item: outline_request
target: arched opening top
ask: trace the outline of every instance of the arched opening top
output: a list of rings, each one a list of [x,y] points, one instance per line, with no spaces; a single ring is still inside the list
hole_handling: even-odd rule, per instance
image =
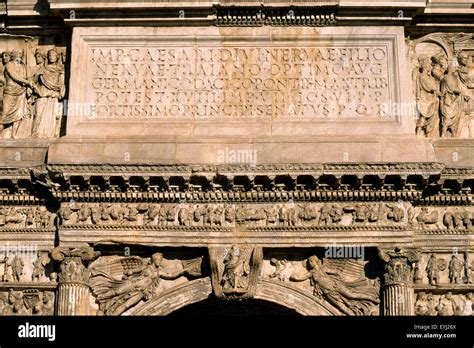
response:
[[[220,307],[219,311],[215,310],[214,313],[245,315],[266,314],[278,314],[291,315],[295,314],[308,315],[340,315],[331,305],[319,300],[310,293],[293,287],[288,283],[265,279],[259,279],[254,299],[243,301],[238,305],[232,301],[223,301],[213,298],[210,277],[194,280],[167,290],[159,296],[139,305],[129,312],[129,315],[167,315],[179,310],[196,315],[204,315],[208,312],[212,313],[213,309]],[[190,306],[189,310],[184,308]],[[228,310],[224,307],[228,305]]]

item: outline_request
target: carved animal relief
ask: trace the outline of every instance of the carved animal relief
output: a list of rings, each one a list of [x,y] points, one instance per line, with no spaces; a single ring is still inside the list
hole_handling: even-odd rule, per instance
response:
[[[54,228],[54,224],[55,214],[49,212],[46,207],[38,206],[30,206],[24,207],[0,205],[0,230],[5,229],[49,229]]]
[[[360,226],[392,226],[407,224],[406,215],[407,205],[395,203],[391,204],[377,203],[334,204],[318,203],[238,204],[207,203],[201,204],[173,204],[169,203],[157,204],[149,204],[143,203],[135,204],[105,203],[99,204],[77,203],[65,203],[59,212],[63,226],[82,226],[86,225],[105,226],[144,226],[148,228],[159,228],[176,227],[187,228],[207,226],[209,227],[270,228],[343,226],[356,228]]]

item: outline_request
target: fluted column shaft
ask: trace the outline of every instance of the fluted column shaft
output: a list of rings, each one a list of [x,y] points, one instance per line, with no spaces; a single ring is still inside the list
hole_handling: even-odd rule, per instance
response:
[[[89,302],[90,294],[90,290],[88,285],[83,283],[77,282],[66,282],[59,284],[58,288],[57,305],[57,315],[62,315],[66,316],[71,315],[91,315]]]
[[[414,315],[414,304],[413,302],[414,292],[413,288],[405,284],[391,284],[384,287],[383,294],[382,293],[383,301],[383,314],[387,316],[395,316],[410,315]]]

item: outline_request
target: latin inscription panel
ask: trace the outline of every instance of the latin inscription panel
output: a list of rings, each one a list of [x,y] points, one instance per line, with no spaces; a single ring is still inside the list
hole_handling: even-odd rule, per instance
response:
[[[402,117],[392,111],[406,99],[400,82],[405,72],[400,73],[400,64],[404,54],[402,30],[398,28],[385,28],[376,36],[361,28],[264,28],[113,28],[75,28],[72,74],[70,125],[122,125],[152,122],[182,122],[225,127],[247,127],[253,122],[267,122],[270,128],[281,122],[303,122],[322,125],[375,124],[379,123],[400,127]],[[350,129],[335,132],[341,134],[350,133]]]
[[[91,68],[88,78],[90,91],[94,93],[92,101],[96,106],[97,118],[155,118],[172,117],[218,118],[225,117],[237,118],[252,117],[349,117],[353,116],[376,117],[383,115],[383,105],[393,97],[388,64],[389,47],[385,45],[366,45],[362,47],[324,47],[308,46],[296,48],[286,47],[172,47],[90,47],[88,64]]]

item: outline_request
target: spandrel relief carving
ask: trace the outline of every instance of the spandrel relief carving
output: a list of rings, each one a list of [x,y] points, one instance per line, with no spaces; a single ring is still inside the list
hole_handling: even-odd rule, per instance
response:
[[[314,255],[305,260],[305,271],[296,271],[288,278],[292,282],[301,282],[309,280],[310,284],[313,289],[313,295],[320,299],[328,302],[343,314],[348,315],[370,315],[377,314],[380,294],[380,283],[377,279],[372,280],[365,277],[363,265],[357,261],[348,259],[343,260],[321,259]],[[353,278],[349,281],[347,277]]]
[[[61,121],[63,111],[61,103],[65,96],[65,49],[61,47],[46,46],[36,47],[35,40],[26,40],[24,44],[18,44],[15,48],[2,51],[2,67],[0,71],[0,77],[2,105],[0,117],[0,133],[3,139],[43,138],[48,139],[58,137],[60,133]]]
[[[123,257],[113,256],[100,258],[91,265],[91,271],[90,284],[93,292],[96,297],[99,304],[99,314],[110,315],[120,315],[143,301],[147,301],[156,296],[167,287],[162,284],[164,279],[169,281],[176,280],[180,278],[187,279],[186,277],[198,277],[202,276],[202,257],[197,258],[190,260],[181,260],[168,269],[164,267],[164,263],[168,261],[164,258],[162,253],[156,252],[149,258],[143,258],[135,256],[129,257]]]
[[[412,77],[414,97],[416,102],[418,116],[415,133],[419,136],[434,138],[474,138],[474,57],[473,53],[474,41],[472,34],[458,34],[434,33],[413,41],[410,47],[413,51],[412,61],[413,69]]]
[[[293,268],[292,262],[285,259],[281,260],[280,260],[276,258],[271,258],[270,263],[271,265],[275,267],[273,273],[268,274],[269,278],[276,279],[285,282],[289,282],[292,273],[294,272],[292,268]]]

